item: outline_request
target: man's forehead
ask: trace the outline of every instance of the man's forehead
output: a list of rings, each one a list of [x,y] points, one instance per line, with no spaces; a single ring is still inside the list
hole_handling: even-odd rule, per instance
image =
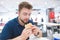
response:
[[[21,9],[23,10],[27,10],[31,11],[33,9],[23,8]]]
[[[21,11],[31,13],[32,9],[23,8]]]

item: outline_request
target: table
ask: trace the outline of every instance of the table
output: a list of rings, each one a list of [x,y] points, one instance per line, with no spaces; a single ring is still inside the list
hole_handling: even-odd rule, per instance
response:
[[[39,38],[35,36],[32,34],[31,36],[30,34],[29,40],[50,40],[46,37],[41,37]]]
[[[60,24],[56,23],[52,23],[46,22],[48,23],[44,22],[41,22],[39,23],[44,25],[51,26],[60,26]]]

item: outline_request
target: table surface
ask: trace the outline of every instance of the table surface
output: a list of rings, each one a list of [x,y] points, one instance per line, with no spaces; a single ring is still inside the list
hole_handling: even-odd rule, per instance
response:
[[[35,38],[37,37],[29,39],[30,40],[51,40],[46,37],[37,38]]]
[[[56,23],[50,23],[46,22],[48,23],[44,22],[39,23],[44,25],[51,26],[60,26],[60,24]]]
[[[31,36],[30,34],[29,40],[50,40],[46,37],[41,37],[39,38],[35,36],[32,34]]]
[[[31,35],[29,40],[53,40],[54,38],[55,37],[60,38],[60,34],[56,33],[58,34],[53,34],[52,39],[51,39],[47,37],[41,37],[39,38],[33,35],[34,34]]]

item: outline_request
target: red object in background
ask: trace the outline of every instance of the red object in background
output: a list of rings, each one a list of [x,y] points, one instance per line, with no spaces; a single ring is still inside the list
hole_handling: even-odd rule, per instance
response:
[[[50,13],[49,11],[49,17],[50,19],[54,19],[55,18],[55,14],[52,10]]]

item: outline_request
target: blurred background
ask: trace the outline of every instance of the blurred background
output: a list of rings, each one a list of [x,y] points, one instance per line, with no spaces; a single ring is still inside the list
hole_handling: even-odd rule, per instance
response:
[[[24,1],[26,1],[30,3],[31,5],[32,3],[33,8],[32,15],[31,13],[30,20],[34,20],[32,21],[36,23],[37,21],[37,26],[41,29],[42,29],[43,32],[46,32],[47,30],[46,26],[47,27],[46,25],[41,25],[41,22],[48,23],[49,22],[54,23],[52,22],[57,23],[59,23],[60,21],[60,0],[0,0],[0,33],[1,33],[4,26],[8,21],[18,16],[17,14],[19,2],[20,3]]]

